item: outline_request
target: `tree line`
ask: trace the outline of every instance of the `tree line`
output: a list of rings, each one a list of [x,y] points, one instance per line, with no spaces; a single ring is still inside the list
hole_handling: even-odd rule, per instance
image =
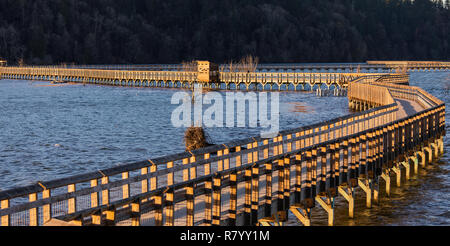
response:
[[[0,57],[7,59],[9,64],[57,64],[64,63],[87,64],[127,64],[176,63],[198,59],[206,59],[219,63],[224,63],[248,55],[258,56],[261,63],[296,62],[360,62],[372,59],[413,60],[447,60],[450,53],[450,13],[449,2],[422,0],[221,0],[13,0],[1,0],[0,5]]]

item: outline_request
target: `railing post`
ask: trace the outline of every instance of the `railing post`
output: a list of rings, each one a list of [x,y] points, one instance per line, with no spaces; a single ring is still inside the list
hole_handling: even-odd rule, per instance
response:
[[[230,167],[229,161],[230,162],[228,158],[227,158],[225,159],[224,160],[224,170],[228,170]],[[223,150],[223,154],[226,155],[230,154],[229,153],[229,149],[227,148]]]
[[[155,225],[158,226],[162,226],[162,218],[163,208],[162,206],[163,194],[159,195],[157,195],[150,198],[154,200],[155,208]],[[152,191],[157,189],[158,187],[158,177],[154,176],[156,177],[151,177],[150,182],[150,190]],[[157,165],[153,163],[150,167],[150,172],[154,174],[157,170]]]
[[[231,226],[235,226],[236,225],[237,213],[237,172],[234,172],[230,174],[230,202],[229,219],[229,223],[227,223]]]
[[[194,192],[195,184],[191,184],[186,187],[185,186],[186,198],[186,208],[187,206],[186,215],[186,226],[193,226],[194,224],[194,213],[195,199]],[[191,179],[195,179],[196,177],[196,167],[191,167],[193,168],[185,168],[183,171],[183,181],[187,181]],[[192,158],[184,158],[183,161],[183,165],[185,165],[189,164],[189,161],[194,162],[195,162],[195,156],[190,157]]]
[[[1,217],[1,226],[10,226],[10,215],[5,215]],[[8,199],[6,200],[2,200],[0,204],[1,205],[1,209],[5,209],[10,207],[10,200]]]
[[[92,193],[91,194],[91,208],[97,207],[99,204],[99,199],[98,192],[94,192]],[[97,179],[93,179],[92,181],[91,179],[90,185],[91,183],[91,187],[96,187],[98,185],[98,181]]]
[[[277,213],[279,216],[284,217],[284,213],[287,208],[284,207],[284,196],[285,176],[284,163],[284,159],[279,159],[278,162],[278,182],[277,209],[278,213]]]
[[[110,192],[108,188],[104,190],[102,190],[102,205],[104,205],[109,204],[110,198]],[[103,176],[101,180],[101,184],[108,184],[109,182],[109,177],[107,176]]]
[[[341,147],[343,150],[343,165],[339,175],[340,177],[341,182],[339,183],[347,183],[348,185],[349,179],[349,162],[348,164],[349,155],[348,150],[349,146],[349,142],[346,138],[341,146]]]
[[[39,211],[37,207],[36,207],[29,209],[29,225],[32,226],[38,226],[39,224],[39,215],[38,213]],[[29,194],[29,202],[33,202],[37,200],[37,193],[33,193]]]
[[[189,184],[185,189],[186,193],[186,210],[187,208],[186,226],[194,226],[194,218],[195,210],[194,212],[195,201],[194,190],[195,184],[191,183],[193,184]]]
[[[224,170],[223,167],[224,169],[223,164],[223,159],[219,159],[221,160],[218,160],[217,165],[217,169],[218,171],[222,171]],[[217,152],[217,156],[220,157],[223,155],[223,151],[222,150],[218,150]]]
[[[289,157],[285,157],[284,160],[284,195],[283,193],[284,199],[284,206],[283,204],[284,209],[286,212],[286,217],[287,215],[287,211],[289,207],[290,203],[290,176],[291,160]]]
[[[69,198],[68,201],[68,214],[76,212],[76,199],[75,197],[73,198]],[[68,193],[75,192],[76,188],[76,186],[75,184],[71,184],[69,185],[68,186]]]
[[[253,166],[252,169],[252,189],[251,208],[251,223],[252,225],[256,225],[258,221],[258,217],[259,199],[259,166]]]
[[[236,225],[237,213],[237,177],[238,173],[237,171],[230,173],[230,199],[229,220],[229,225],[232,226]],[[237,156],[236,157],[236,167],[242,166],[241,165],[241,156],[239,155]],[[241,151],[241,146],[236,146],[236,151],[237,153]]]
[[[252,169],[250,168],[246,168],[244,174],[245,190],[244,209],[244,226],[246,226],[251,225],[251,201],[252,189],[251,191],[252,185]]]
[[[292,150],[292,146],[293,146],[292,142],[288,142],[287,145],[287,152],[291,152]],[[290,133],[289,135],[288,133],[287,138],[288,141],[292,139],[292,135]],[[256,147],[258,146],[253,146]]]
[[[296,153],[294,162],[295,168],[295,176],[294,195],[294,203],[298,204],[301,200],[301,193],[302,173],[302,163],[303,159],[301,154],[297,154]]]
[[[350,186],[353,187],[354,187],[358,186],[357,181],[357,163],[356,142],[356,138],[352,138],[350,139],[351,153],[351,161],[349,165],[348,178],[350,182]]]
[[[212,182],[211,180],[207,180],[206,182],[205,180],[205,224],[212,224]],[[211,164],[207,162],[204,166],[204,175],[206,176],[211,174]],[[208,153],[203,156],[205,160],[209,159],[210,155],[209,153]]]
[[[122,186],[122,198],[125,199],[129,197],[130,189],[130,187],[128,183]],[[127,179],[129,178],[129,172],[123,172],[122,175],[122,179],[126,180]]]
[[[51,203],[42,206],[43,214],[43,224],[44,224],[51,219],[52,215],[52,210]],[[48,198],[50,198],[51,194],[51,190],[49,189],[44,189],[42,193],[42,197],[43,199]]]
[[[265,166],[266,186],[266,191],[264,209],[264,217],[270,217],[272,213],[272,180],[273,164],[271,163],[266,163]]]
[[[341,164],[340,157],[341,156],[340,143],[338,142],[337,141],[334,145],[334,148],[332,153],[330,154],[332,158],[332,162],[331,166],[332,172],[332,176],[333,178],[331,182],[334,189],[336,189],[336,186],[338,186],[340,182],[339,183],[340,173]],[[331,145],[332,147],[333,145],[333,144]],[[333,155],[334,153],[334,157]]]
[[[149,182],[148,184],[148,179],[146,178],[141,181],[141,193],[145,193],[149,191],[148,190],[149,186],[148,188]],[[141,175],[145,175],[148,174],[148,167],[145,167],[141,168]],[[141,200],[144,202],[148,200],[146,199]]]
[[[168,226],[173,226],[174,224],[174,192],[173,188],[170,188],[166,193],[166,205],[165,209],[166,213],[166,218],[165,225]],[[171,172],[167,175],[167,186],[169,186],[169,187],[174,184],[174,174],[175,173]],[[174,163],[172,162],[168,162],[167,165],[167,169],[173,168],[174,167]]]
[[[213,210],[212,220],[212,224],[219,227],[221,220],[221,176],[219,175],[215,175],[213,178],[213,206],[212,210]]]
[[[378,131],[377,129],[377,139],[375,145],[375,156],[376,154],[375,161],[375,167],[376,175],[381,175],[382,170],[383,166],[383,155],[384,149],[383,151],[384,141],[383,143],[384,136],[383,138],[384,134],[383,129],[379,129]]]

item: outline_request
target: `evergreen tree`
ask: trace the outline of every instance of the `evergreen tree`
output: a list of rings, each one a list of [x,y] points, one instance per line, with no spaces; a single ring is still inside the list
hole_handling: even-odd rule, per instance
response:
[[[258,56],[261,62],[360,62],[370,59],[393,59],[448,60],[450,52],[450,13],[449,2],[425,0],[300,0],[229,0],[225,1],[211,0],[63,0],[1,0],[0,5],[0,55],[12,64],[23,58],[25,64],[65,63],[92,64],[135,63],[178,63],[195,59],[208,59],[219,63],[237,59],[248,54]]]

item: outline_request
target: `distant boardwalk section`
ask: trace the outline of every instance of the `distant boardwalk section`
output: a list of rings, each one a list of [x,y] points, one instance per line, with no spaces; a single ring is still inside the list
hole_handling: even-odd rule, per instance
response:
[[[127,70],[116,69],[112,66],[81,66],[81,68],[67,68],[58,66],[38,67],[0,67],[0,74],[1,78],[15,79],[61,81],[103,85],[141,87],[176,88],[184,88],[191,89],[195,83],[202,84],[204,88],[216,89],[253,90],[302,90],[318,88],[322,86],[340,88],[346,88],[351,80],[363,76],[377,76],[381,81],[384,76],[390,76],[390,81],[394,82],[393,77],[395,74],[396,79],[395,83],[408,84],[408,75],[405,73],[376,73],[348,72],[344,71],[336,72],[316,72],[280,71],[267,71],[262,64],[254,71],[241,72],[229,71],[216,65],[208,61],[197,61],[197,71],[191,71],[173,70],[163,71],[145,70],[140,66],[136,67],[128,66],[123,67]],[[167,68],[173,68],[172,65]]]
[[[382,65],[390,69],[402,69],[402,68],[408,71],[428,71],[447,70],[447,72],[450,68],[450,62],[438,61],[367,61],[367,64],[372,65]]]

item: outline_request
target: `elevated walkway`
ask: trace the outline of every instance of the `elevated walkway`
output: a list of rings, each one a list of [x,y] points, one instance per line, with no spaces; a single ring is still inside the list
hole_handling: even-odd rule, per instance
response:
[[[353,217],[355,196],[354,189],[359,187],[365,192],[367,208],[379,200],[379,181],[385,181],[386,195],[389,195],[390,175],[396,173],[397,185],[401,184],[403,169],[408,179],[412,169],[416,174],[419,166],[424,166],[443,153],[443,137],[445,133],[445,103],[418,87],[397,84],[399,77],[369,75],[350,80],[348,91],[349,106],[360,112],[307,126],[283,131],[273,138],[254,137],[142,161],[26,186],[0,192],[0,216],[2,225],[46,225],[52,218],[81,225],[248,225],[279,224],[285,221],[288,211],[292,211],[302,224],[310,225],[310,212],[317,204],[328,213],[328,225],[333,225],[335,197],[341,194],[348,203],[349,216]],[[60,220],[49,223],[61,224]]]

